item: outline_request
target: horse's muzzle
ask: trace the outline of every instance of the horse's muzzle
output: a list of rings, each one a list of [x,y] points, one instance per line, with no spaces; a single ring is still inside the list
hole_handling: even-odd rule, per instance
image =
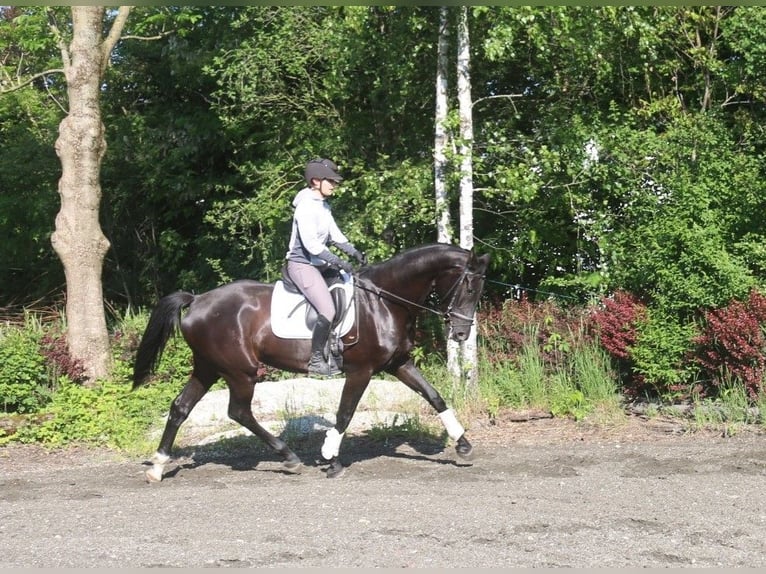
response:
[[[457,342],[463,342],[467,340],[470,333],[471,327],[470,323],[467,325],[463,325],[451,326],[449,335],[451,339]]]

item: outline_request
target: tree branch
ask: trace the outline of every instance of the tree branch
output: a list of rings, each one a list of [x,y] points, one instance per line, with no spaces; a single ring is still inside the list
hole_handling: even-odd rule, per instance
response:
[[[162,39],[175,33],[175,30],[169,30],[171,31],[162,32],[152,36],[125,35],[120,38],[123,40],[129,40],[150,41],[154,41]]]
[[[131,10],[132,6],[120,6],[117,15],[107,36],[102,45],[101,71],[102,75],[105,71],[109,61],[109,57],[114,47],[119,40],[121,36]]]
[[[30,84],[39,78],[56,73],[65,73],[65,69],[50,69],[45,71],[35,74],[24,81],[16,85],[6,88],[0,89],[0,94],[4,94],[13,92],[22,88]]]
[[[521,94],[501,94],[497,95],[493,95],[480,98],[473,101],[471,105],[472,107],[481,102],[486,100],[497,99],[509,99],[515,111],[517,111],[516,107],[513,100],[518,98],[522,98],[524,96]]]
[[[58,27],[53,10],[48,7],[47,12],[49,25],[61,53],[64,73],[69,69],[71,65],[70,56],[62,35]]]

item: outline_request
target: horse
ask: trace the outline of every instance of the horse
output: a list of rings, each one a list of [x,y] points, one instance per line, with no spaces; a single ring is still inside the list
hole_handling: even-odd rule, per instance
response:
[[[384,372],[392,375],[423,398],[437,413],[460,458],[473,459],[473,448],[453,410],[417,368],[411,355],[414,345],[416,320],[423,311],[431,311],[443,317],[451,340],[463,343],[470,334],[490,257],[449,244],[437,243],[405,249],[387,260],[357,268],[353,274],[353,298],[356,316],[354,328],[339,338],[342,355],[342,369],[345,376],[334,427],[328,429],[320,452],[327,465],[327,478],[337,478],[345,472],[339,457],[342,438],[373,375]],[[255,384],[260,380],[259,369],[266,365],[289,372],[306,374],[311,340],[279,337],[274,334],[271,306],[275,285],[250,279],[239,279],[197,295],[184,291],[177,291],[161,298],[153,309],[137,350],[133,370],[133,391],[145,383],[155,371],[167,342],[179,330],[192,352],[192,368],[188,381],[171,404],[167,421],[157,449],[145,474],[148,482],[160,482],[179,429],[197,403],[219,379],[223,378],[229,390],[228,417],[250,431],[281,456],[285,471],[299,472],[302,462],[283,440],[273,435],[256,421],[251,408]],[[432,307],[426,304],[433,295],[438,303]]]

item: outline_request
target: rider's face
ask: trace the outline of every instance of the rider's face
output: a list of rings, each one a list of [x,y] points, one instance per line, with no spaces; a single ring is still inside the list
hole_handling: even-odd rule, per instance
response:
[[[329,179],[322,179],[319,188],[320,192],[323,196],[328,197],[332,195],[338,183]]]

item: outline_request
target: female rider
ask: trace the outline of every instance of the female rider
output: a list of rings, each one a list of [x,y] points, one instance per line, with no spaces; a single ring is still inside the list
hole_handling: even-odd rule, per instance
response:
[[[328,199],[342,180],[335,163],[327,159],[318,158],[307,162],[304,175],[307,186],[298,193],[293,201],[294,213],[289,247],[286,255],[288,275],[319,314],[312,333],[311,354],[307,369],[309,375],[334,376],[341,372],[334,363],[328,363],[325,351],[336,309],[321,270],[329,268],[340,269],[350,274],[353,270],[352,265],[330,251],[329,247],[334,246],[363,265],[367,263],[365,256],[354,247],[338,227],[332,215]]]

